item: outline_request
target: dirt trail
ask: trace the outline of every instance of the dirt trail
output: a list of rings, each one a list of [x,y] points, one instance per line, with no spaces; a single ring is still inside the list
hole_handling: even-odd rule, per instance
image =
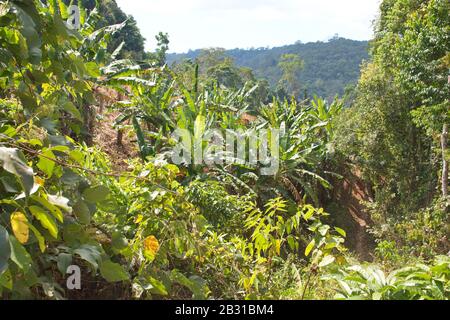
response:
[[[342,209],[344,209],[347,219],[350,217],[352,222],[351,232],[348,232],[349,243],[353,248],[358,256],[364,260],[371,260],[372,258],[370,254],[373,243],[371,236],[367,233],[367,229],[372,223],[370,216],[362,202],[373,201],[370,191],[360,177],[360,172],[356,170],[348,170],[344,179],[336,182],[334,190],[334,197]]]
[[[100,115],[103,119],[96,121],[93,130],[93,143],[109,156],[113,169],[120,172],[127,171],[129,166],[125,161],[139,156],[136,143],[132,142],[126,131],[123,135],[122,143],[120,146],[117,142],[117,130],[113,128],[113,124],[119,113],[106,111]]]

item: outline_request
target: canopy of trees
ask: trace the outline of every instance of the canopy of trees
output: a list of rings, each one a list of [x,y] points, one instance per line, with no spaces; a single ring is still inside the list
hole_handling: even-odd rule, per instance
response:
[[[280,58],[285,54],[293,54],[299,56],[304,62],[304,69],[298,73],[297,79],[302,91],[306,90],[309,96],[315,94],[328,98],[333,98],[336,94],[343,95],[347,86],[355,85],[360,74],[360,66],[363,61],[368,59],[368,43],[364,41],[356,41],[340,38],[335,38],[327,42],[320,42],[304,44],[300,43],[276,48],[242,49],[227,50],[226,54],[233,59],[238,66],[252,68],[256,79],[266,79],[272,88],[276,88],[283,76],[283,72],[279,66]],[[179,62],[185,59],[195,59],[202,51],[196,50],[183,54],[168,54],[168,63]]]

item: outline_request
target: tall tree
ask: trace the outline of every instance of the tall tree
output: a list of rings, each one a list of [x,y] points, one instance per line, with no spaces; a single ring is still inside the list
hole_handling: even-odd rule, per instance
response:
[[[64,0],[65,4],[75,3],[79,3],[90,12],[97,7],[100,18],[98,22],[97,28],[109,25],[118,24],[127,21],[125,27],[114,35],[112,40],[108,46],[109,51],[112,52],[123,42],[125,43],[119,56],[121,58],[131,58],[137,60],[143,59],[144,55],[144,47],[145,39],[141,34],[136,21],[133,16],[124,13],[117,4],[115,0]]]
[[[301,86],[298,77],[299,73],[303,70],[304,66],[304,62],[298,55],[294,54],[283,54],[280,59],[278,63],[278,67],[282,70],[282,77],[280,80],[279,85],[287,89],[288,93],[294,96],[298,96],[300,94]]]
[[[159,63],[162,67],[166,62],[166,54],[169,49],[169,43],[170,43],[168,34],[167,33],[159,32],[155,37],[157,41],[157,46],[156,53],[157,59]]]
[[[340,139],[338,143],[350,154],[352,161],[357,161],[375,187],[378,201],[384,207],[380,211],[399,216],[412,212],[428,204],[436,196],[439,175],[442,175],[441,183],[446,184],[446,171],[445,158],[448,153],[446,147],[445,127],[450,121],[450,111],[449,107],[450,87],[447,80],[450,37],[449,0],[384,0],[381,5],[381,12],[375,28],[375,37],[371,48],[372,61],[363,68],[362,74],[357,90],[356,104],[342,116]]]

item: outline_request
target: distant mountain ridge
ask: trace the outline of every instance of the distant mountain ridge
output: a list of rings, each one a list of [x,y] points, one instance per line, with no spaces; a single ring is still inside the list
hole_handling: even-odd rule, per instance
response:
[[[303,89],[306,89],[309,95],[316,94],[323,97],[332,97],[338,94],[343,96],[346,86],[353,85],[358,81],[361,63],[369,58],[368,49],[368,41],[359,41],[336,37],[326,42],[298,43],[281,47],[249,49],[234,49],[225,51],[232,58],[238,66],[251,68],[257,78],[267,79],[272,87],[276,86],[281,77],[281,71],[278,67],[278,62],[281,55],[286,54],[297,54],[304,60],[305,65],[304,69],[299,76]],[[194,59],[200,54],[201,49],[180,54],[174,53],[168,54],[167,59],[169,65],[184,59]]]

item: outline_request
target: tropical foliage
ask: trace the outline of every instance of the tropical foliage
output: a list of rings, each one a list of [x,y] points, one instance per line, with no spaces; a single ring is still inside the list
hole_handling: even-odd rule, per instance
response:
[[[437,192],[439,154],[437,141],[438,129],[447,122],[448,86],[443,81],[448,53],[448,1],[384,1],[373,47],[373,61],[365,67],[356,91],[356,102],[348,109],[342,99],[303,98],[295,82],[303,60],[296,55],[284,55],[279,67],[285,72],[281,86],[288,93],[282,97],[272,92],[247,69],[239,68],[219,50],[207,52],[196,60],[167,67],[166,62],[169,41],[166,33],[157,34],[158,51],[144,55],[123,43],[123,32],[135,23],[126,20],[112,25],[92,7],[81,8],[81,29],[72,31],[65,23],[67,11],[66,1],[0,0],[0,298],[5,299],[88,299],[94,297],[132,299],[449,299],[449,272],[447,226],[448,197]],[[352,166],[357,168],[374,193],[373,200],[363,204],[373,221],[369,227],[376,243],[372,265],[358,261],[345,239],[354,236],[339,225],[335,208],[337,190]],[[106,122],[104,115],[114,115],[115,121],[106,125],[117,131],[118,148],[126,140],[135,143],[138,156],[126,160],[128,168],[118,170],[94,138],[94,125]],[[229,134],[236,141],[271,151],[266,161],[254,162],[251,148],[221,150],[215,138]],[[174,161],[179,141],[174,134],[180,129],[195,140],[183,144],[190,155],[202,154],[204,162]],[[118,97],[105,109],[96,107],[99,87]],[[81,290],[73,290],[66,284],[76,266],[81,269]],[[394,20],[407,3],[411,14]],[[269,159],[278,169],[267,175]],[[409,61],[404,52],[408,52],[419,61]],[[409,80],[416,77],[420,80],[412,88]],[[433,51],[423,53],[416,43]],[[416,70],[423,65],[430,65],[430,69]]]

